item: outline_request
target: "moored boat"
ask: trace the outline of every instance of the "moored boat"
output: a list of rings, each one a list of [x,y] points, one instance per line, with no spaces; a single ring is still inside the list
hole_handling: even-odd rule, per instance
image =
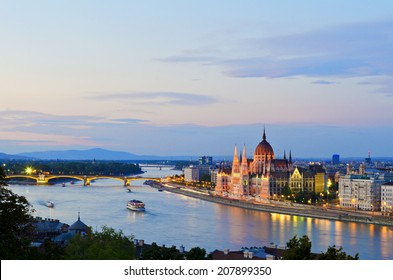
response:
[[[136,200],[129,200],[127,204],[127,208],[133,211],[145,211],[145,205],[142,201]]]

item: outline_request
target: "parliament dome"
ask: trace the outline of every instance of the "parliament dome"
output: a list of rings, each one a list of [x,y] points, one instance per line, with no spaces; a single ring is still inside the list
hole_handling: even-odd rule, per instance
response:
[[[274,156],[274,152],[273,149],[269,143],[266,140],[265,130],[263,134],[263,139],[257,146],[255,150],[254,155],[269,155]]]

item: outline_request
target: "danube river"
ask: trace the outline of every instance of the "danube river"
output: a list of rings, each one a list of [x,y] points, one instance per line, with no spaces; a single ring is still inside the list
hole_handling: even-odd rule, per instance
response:
[[[184,245],[186,250],[198,246],[204,248],[209,252],[226,249],[238,250],[242,247],[260,247],[274,243],[280,246],[285,246],[286,242],[295,235],[300,236],[307,234],[312,242],[312,251],[317,253],[326,250],[329,245],[343,246],[344,251],[352,255],[359,252],[361,259],[393,259],[393,227],[335,221],[261,212],[249,210],[218,204],[164,191],[160,192],[153,188],[143,185],[143,180],[132,182],[132,192],[128,193],[120,181],[112,180],[97,180],[88,187],[83,187],[82,183],[68,184],[64,187],[59,184],[47,186],[25,185],[9,185],[14,192],[27,198],[35,210],[34,216],[56,219],[68,224],[74,223],[77,219],[79,210],[82,221],[94,229],[100,230],[103,225],[122,230],[126,235],[132,235],[137,239],[143,239],[147,243],[155,242],[160,245],[173,246]],[[162,177],[168,175],[176,174],[176,172],[167,168],[159,169],[155,167],[143,167],[146,172],[143,176]],[[146,211],[139,213],[131,211],[126,208],[127,201],[132,199],[142,200],[146,205]],[[43,203],[49,199],[55,203],[55,208],[47,208]]]

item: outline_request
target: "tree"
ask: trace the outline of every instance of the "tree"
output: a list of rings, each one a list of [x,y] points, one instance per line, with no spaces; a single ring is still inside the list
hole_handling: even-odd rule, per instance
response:
[[[67,258],[75,260],[118,260],[135,259],[135,249],[132,236],[124,236],[123,231],[116,231],[112,228],[103,226],[101,232],[90,232],[85,235],[78,234],[73,237],[66,248]]]
[[[187,260],[201,260],[206,259],[206,250],[199,247],[195,247],[191,249],[190,250],[190,251],[185,254]]]
[[[289,186],[290,185],[286,184],[285,185],[282,190],[281,193],[283,195],[287,198],[287,197],[292,195],[292,191]]]
[[[152,245],[147,248],[144,249],[141,255],[141,259],[146,260],[182,260],[184,259],[184,255],[178,250],[173,246],[171,248],[161,247],[156,244],[157,243],[152,243]]]
[[[311,242],[308,237],[307,235],[303,235],[303,237],[299,238],[298,239],[296,235],[294,237],[287,242],[287,248],[283,255],[283,259],[288,260],[308,260],[312,259],[311,254]]]
[[[325,253],[317,254],[311,254],[311,242],[306,234],[302,237],[298,239],[296,235],[287,242],[287,248],[283,254],[283,259],[288,260],[309,260],[313,259],[328,260],[359,260],[359,254],[357,253],[353,256],[346,254],[342,249],[342,247],[336,248],[335,244],[334,246],[329,246]]]
[[[64,260],[66,256],[65,249],[65,248],[56,244],[49,240],[45,240],[41,246],[37,247],[32,247],[30,248],[30,252],[29,259],[36,260]]]
[[[33,228],[32,223],[33,218],[30,214],[34,211],[25,197],[14,194],[11,190],[6,187],[7,183],[3,169],[0,166],[0,253],[1,259],[28,259],[30,254],[30,245],[32,240]]]
[[[326,252],[324,253],[322,252],[319,258],[321,260],[358,260],[359,258],[359,254],[357,253],[353,256],[349,255],[344,252],[342,247],[336,248],[336,246],[334,244],[333,246],[329,246]]]

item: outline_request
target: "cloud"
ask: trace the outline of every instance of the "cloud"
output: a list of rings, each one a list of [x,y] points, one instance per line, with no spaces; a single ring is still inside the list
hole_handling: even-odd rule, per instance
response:
[[[256,40],[252,42],[256,50],[260,50],[269,55],[253,59],[254,63],[248,58],[222,62],[228,69],[227,74],[239,77],[255,76],[268,77],[283,77],[303,75],[308,76],[352,77],[376,75],[393,75],[393,19],[385,21],[342,25],[322,30],[272,38]]]
[[[375,89],[372,92],[385,95],[387,97],[393,97],[393,81],[391,77],[375,77],[367,80],[368,81],[363,81],[358,83],[359,85],[372,87]]]
[[[73,145],[82,146],[94,146],[98,143],[92,140],[88,137],[80,136],[65,135],[42,133],[37,133],[18,131],[2,131],[0,134],[0,141],[6,141],[14,145],[25,146],[37,145],[48,146],[75,146]]]
[[[121,92],[119,93],[105,93],[103,94],[97,93],[88,97],[89,99],[102,100],[111,100],[116,99],[131,100],[134,102],[143,103],[151,105],[171,105],[192,106],[196,106],[213,104],[219,102],[216,98],[208,96],[195,94],[191,93],[167,92]]]
[[[96,130],[103,132],[108,126],[115,125],[122,125],[132,123],[137,123],[142,122],[142,120],[127,118],[119,119],[115,119],[100,117],[79,115],[69,116],[47,114],[39,112],[29,111],[5,110],[7,111],[0,111],[0,141],[9,143],[12,146],[85,146],[89,147],[99,145],[104,146],[99,138],[103,136],[95,137],[93,132]]]
[[[38,127],[42,127],[53,128],[54,130],[59,127],[64,128],[85,129],[89,128],[94,124],[100,122],[110,122],[107,119],[90,116],[75,115],[73,116],[55,115],[32,111],[4,110],[6,111],[0,111],[0,129],[6,129],[10,128],[11,130],[20,129],[33,129]]]
[[[323,80],[317,80],[312,82],[313,84],[328,85],[336,84],[336,82]]]
[[[249,39],[237,44],[248,50],[246,57],[241,50],[242,56],[236,57],[235,50],[220,57],[203,56],[198,52],[198,56],[186,55],[173,56],[160,60],[167,62],[204,62],[204,65],[222,67],[222,73],[230,77],[242,78],[259,77],[273,78],[303,76],[314,77],[355,77],[393,75],[393,19],[373,22],[365,22],[339,25],[328,28],[307,32],[267,38],[257,38]]]
[[[161,58],[157,59],[158,61],[172,63],[177,63],[196,62],[210,62],[215,60],[215,58],[211,56],[198,56],[190,55],[186,54],[188,55],[167,56],[169,57]]]
[[[139,123],[144,122],[147,120],[137,119],[125,118],[121,118],[119,119],[112,119],[112,121],[123,123]]]

